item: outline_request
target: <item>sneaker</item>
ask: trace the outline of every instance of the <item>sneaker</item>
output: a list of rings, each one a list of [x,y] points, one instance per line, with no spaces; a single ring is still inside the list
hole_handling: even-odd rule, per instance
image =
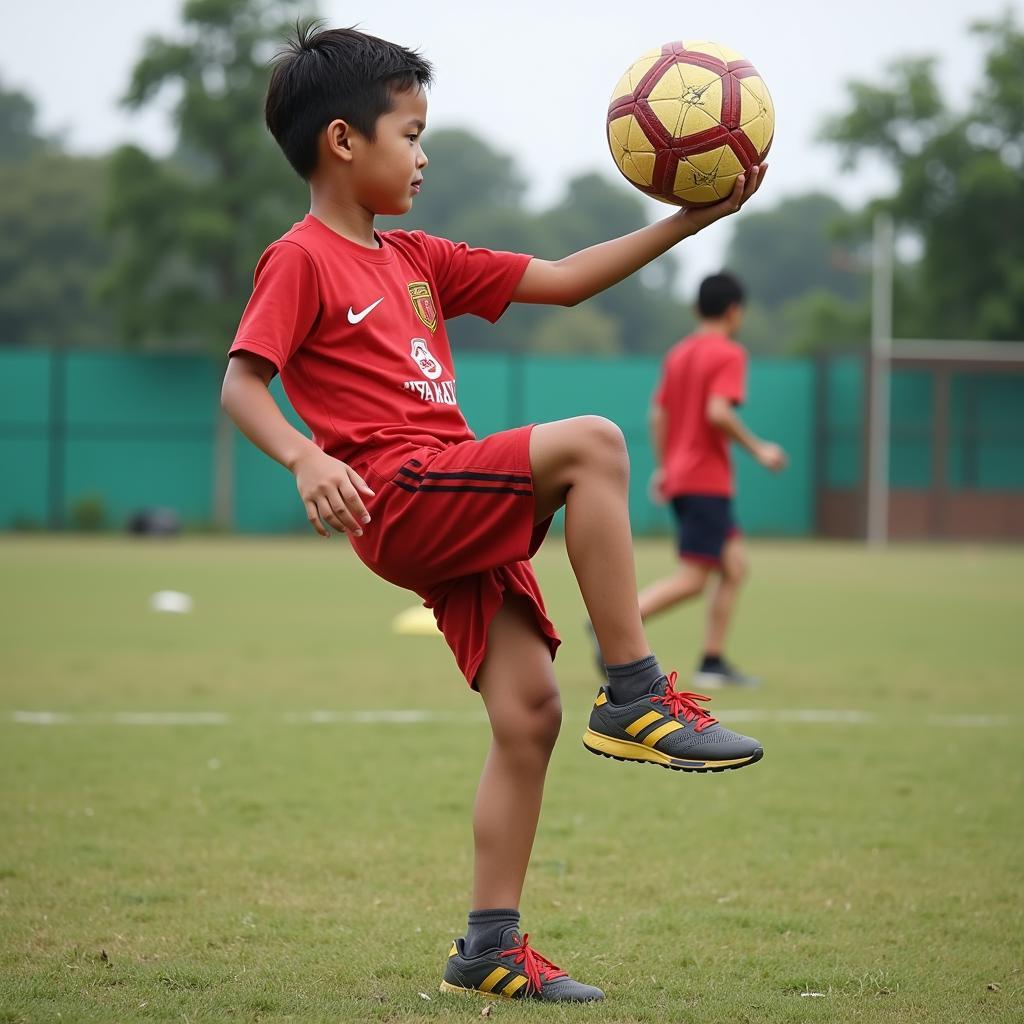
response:
[[[764,756],[760,741],[733,732],[725,728],[698,703],[711,699],[701,694],[675,691],[676,671],[656,682],[649,695],[627,704],[617,705],[612,702],[608,686],[601,686],[591,714],[589,727],[583,738],[584,746],[593,753],[625,761],[653,763],[669,769],[694,772],[722,771],[754,764]]]
[[[720,658],[715,662],[709,663],[706,659],[694,674],[693,685],[699,688],[721,688],[725,687],[746,688],[753,688],[761,685],[760,678],[743,673],[724,658]]]
[[[455,939],[451,947],[440,987],[441,993],[478,994],[490,998],[529,999],[554,1002],[588,1002],[604,1000],[604,993],[599,988],[579,983],[529,946],[527,933],[520,936],[517,927],[511,926],[503,932],[499,946],[472,958],[464,956],[464,938]]]

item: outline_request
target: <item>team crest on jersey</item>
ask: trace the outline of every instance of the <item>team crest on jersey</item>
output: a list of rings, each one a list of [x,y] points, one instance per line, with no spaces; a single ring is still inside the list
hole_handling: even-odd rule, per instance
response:
[[[420,320],[432,333],[435,329],[437,324],[437,313],[428,282],[421,282],[408,283],[409,294],[416,313]]]
[[[443,372],[443,367],[433,356],[428,349],[426,340],[422,338],[414,338],[411,342],[411,357],[422,374],[429,380],[436,380]]]

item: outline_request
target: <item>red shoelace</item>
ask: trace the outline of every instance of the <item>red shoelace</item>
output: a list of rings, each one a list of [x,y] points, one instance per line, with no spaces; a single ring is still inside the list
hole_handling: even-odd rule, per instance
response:
[[[678,718],[681,714],[686,722],[696,721],[695,732],[701,732],[704,728],[717,723],[717,719],[713,717],[702,707],[696,702],[701,701],[710,701],[710,697],[693,692],[683,691],[677,691],[673,688],[678,676],[676,671],[672,671],[667,678],[666,693],[662,696],[654,696],[650,698],[652,702],[660,702],[668,708],[671,715]]]
[[[567,972],[563,971],[528,945],[528,934],[523,934],[519,945],[501,952],[500,957],[514,957],[513,962],[517,966],[522,965],[528,980],[528,991],[539,991],[543,983],[567,976]]]

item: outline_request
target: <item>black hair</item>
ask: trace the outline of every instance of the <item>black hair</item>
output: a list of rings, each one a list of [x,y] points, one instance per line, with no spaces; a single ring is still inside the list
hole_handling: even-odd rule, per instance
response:
[[[432,82],[433,66],[417,52],[351,28],[325,29],[318,23],[296,24],[296,34],[275,58],[265,104],[265,123],[297,174],[308,180],[317,163],[319,133],[333,120],[342,119],[372,142],[378,117],[393,109],[392,92],[428,86]]]
[[[699,288],[697,303],[698,313],[705,318],[717,318],[723,316],[731,306],[744,303],[745,297],[744,290],[739,280],[729,272],[720,272],[704,279]]]

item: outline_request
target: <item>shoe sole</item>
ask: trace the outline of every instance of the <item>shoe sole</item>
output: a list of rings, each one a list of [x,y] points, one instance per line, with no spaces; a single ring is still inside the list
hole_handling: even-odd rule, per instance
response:
[[[595,754],[624,762],[647,763],[678,771],[702,773],[732,770],[752,765],[762,759],[764,753],[762,747],[757,747],[750,755],[741,758],[719,761],[676,758],[640,743],[615,739],[595,732],[589,728],[582,739],[585,748]]]
[[[460,987],[443,980],[439,987],[439,992],[453,994],[460,996],[478,996],[486,999],[497,1000],[504,999],[510,1001],[518,999],[521,1001],[525,999],[540,1002],[545,1000],[533,1000],[528,996],[519,996],[515,995],[505,996],[500,992],[486,992],[479,989]],[[601,999],[575,1000],[551,1000],[552,1004],[570,1004],[581,1005],[605,1001]]]
[[[442,980],[439,987],[439,992],[455,994],[462,996],[475,995],[487,999],[495,1000],[504,998],[510,1000],[515,996],[502,996],[501,992],[486,992],[479,989],[460,987],[446,981]]]

